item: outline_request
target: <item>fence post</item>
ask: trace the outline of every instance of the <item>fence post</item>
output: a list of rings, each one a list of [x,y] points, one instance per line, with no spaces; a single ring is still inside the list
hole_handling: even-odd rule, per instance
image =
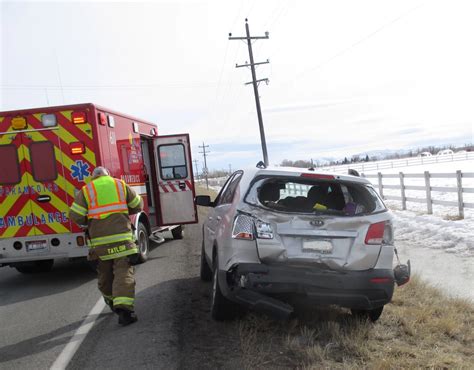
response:
[[[404,182],[404,176],[403,172],[399,172],[400,180],[401,193],[402,203],[402,209],[405,210],[406,210],[406,198]]]
[[[384,198],[383,191],[382,174],[381,172],[378,172],[378,181],[379,189],[379,193],[382,198],[383,200]]]
[[[459,170],[457,170],[456,173],[457,183],[458,201],[459,217],[464,220],[463,198],[462,181],[462,172]]]
[[[427,208],[428,214],[432,214],[433,213],[432,208],[431,189],[430,182],[430,176],[428,171],[424,171],[425,180],[426,194]]]

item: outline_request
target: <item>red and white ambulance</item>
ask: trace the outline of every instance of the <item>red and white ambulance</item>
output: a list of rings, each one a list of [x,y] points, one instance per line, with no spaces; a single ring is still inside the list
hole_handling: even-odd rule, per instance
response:
[[[21,272],[48,271],[52,267],[54,259],[84,257],[88,253],[86,237],[83,231],[68,218],[69,207],[73,201],[75,193],[90,181],[92,170],[97,166],[107,167],[113,177],[121,178],[144,198],[144,211],[131,217],[142,260],[146,260],[150,236],[162,240],[162,231],[170,231],[176,239],[182,237],[182,224],[197,223],[197,211],[194,201],[195,195],[189,134],[159,136],[157,125],[92,104],[73,105],[0,112],[0,266],[12,266]]]

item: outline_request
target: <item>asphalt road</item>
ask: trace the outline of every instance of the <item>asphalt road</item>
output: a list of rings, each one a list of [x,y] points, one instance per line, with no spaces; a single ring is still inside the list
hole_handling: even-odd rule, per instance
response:
[[[219,323],[211,320],[209,312],[210,284],[201,282],[199,278],[199,260],[201,240],[200,225],[186,226],[184,240],[171,240],[154,247],[147,262],[136,269],[136,311],[139,319],[137,323],[126,327],[118,326],[116,315],[104,308],[69,364],[68,369],[109,369],[234,368],[242,368],[238,323]],[[84,264],[59,261],[49,274],[24,275],[8,267],[0,268],[0,369],[49,369],[100,297],[96,285],[95,274]]]

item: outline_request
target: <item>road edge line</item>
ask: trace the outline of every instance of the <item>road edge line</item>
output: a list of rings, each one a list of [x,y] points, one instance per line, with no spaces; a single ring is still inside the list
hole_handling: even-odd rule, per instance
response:
[[[101,297],[96,303],[69,341],[50,368],[50,370],[65,370],[74,355],[86,337],[88,333],[92,328],[99,315],[105,307],[105,303],[103,298]]]

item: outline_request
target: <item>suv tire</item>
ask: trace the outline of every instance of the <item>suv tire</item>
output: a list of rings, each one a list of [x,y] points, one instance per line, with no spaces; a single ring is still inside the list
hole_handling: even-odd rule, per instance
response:
[[[200,277],[202,281],[206,281],[207,282],[212,280],[213,276],[213,274],[205,256],[204,242],[203,240],[201,252],[200,271]]]
[[[376,322],[380,317],[382,313],[384,306],[382,306],[377,308],[369,310],[351,309],[351,311],[352,315],[358,318],[363,319],[369,320],[372,322]]]
[[[213,319],[219,321],[230,320],[235,317],[237,312],[236,307],[233,303],[223,296],[219,284],[219,280],[218,267],[216,262],[214,262],[214,269],[212,282],[211,301],[211,315]],[[215,259],[217,261],[217,255]]]

